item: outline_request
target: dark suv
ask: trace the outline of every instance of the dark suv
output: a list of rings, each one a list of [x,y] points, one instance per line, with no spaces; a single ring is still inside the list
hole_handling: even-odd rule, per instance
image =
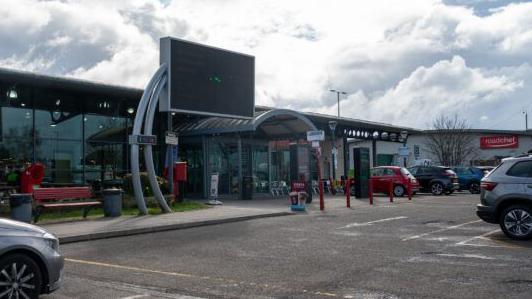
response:
[[[477,207],[477,215],[482,219],[490,223],[498,223],[505,234],[509,237],[515,239],[523,240],[532,238],[532,156],[521,157],[504,159],[500,165],[481,180],[481,188],[480,203]]]
[[[434,166],[414,166],[407,169],[412,173],[420,184],[420,188],[422,192],[430,192],[434,195],[440,195],[444,193],[448,195],[459,189],[459,185],[458,178],[455,172],[448,167]]]

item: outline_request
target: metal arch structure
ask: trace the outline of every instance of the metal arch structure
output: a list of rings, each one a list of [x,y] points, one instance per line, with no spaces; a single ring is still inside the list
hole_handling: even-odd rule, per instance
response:
[[[302,114],[292,110],[286,109],[275,109],[265,112],[253,119],[253,123],[252,123],[254,132],[263,122],[264,122],[269,119],[276,116],[289,115],[294,117],[302,121],[308,126],[310,130],[317,130],[317,129],[313,122],[305,116]]]
[[[168,68],[167,64],[163,63],[150,80],[146,88],[138,105],[133,127],[132,136],[140,135],[144,122],[144,135],[151,135],[153,126],[154,117],[158,101],[160,100],[163,87],[167,84],[168,76]],[[134,193],[136,201],[140,214],[144,215],[148,214],[146,203],[144,198],[142,185],[140,175],[140,165],[139,154],[140,144],[136,143],[131,143],[131,168]],[[144,156],[150,184],[153,192],[163,212],[171,212],[171,211],[158,185],[154,168],[152,146],[151,144],[146,144],[144,150]]]

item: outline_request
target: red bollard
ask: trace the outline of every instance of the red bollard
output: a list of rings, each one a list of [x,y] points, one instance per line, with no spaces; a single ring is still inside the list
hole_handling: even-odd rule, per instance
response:
[[[370,205],[373,205],[373,185],[371,177],[369,180],[369,199]]]
[[[409,180],[407,189],[408,193],[408,199],[411,200],[412,200],[412,185],[410,181]]]
[[[323,181],[320,180],[319,186],[320,200],[320,210],[323,211],[324,209],[324,194],[323,196],[324,190],[323,185]]]
[[[392,204],[393,202],[393,180],[390,180],[389,185],[389,198],[391,199],[389,199]]]
[[[350,208],[350,182],[349,177],[346,181],[345,186],[346,192],[345,190],[346,194],[346,202],[347,208]]]

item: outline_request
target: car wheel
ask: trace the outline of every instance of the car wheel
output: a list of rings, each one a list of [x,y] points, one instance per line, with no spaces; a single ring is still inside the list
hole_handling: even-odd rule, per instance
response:
[[[480,187],[478,183],[471,183],[469,188],[469,192],[472,194],[479,194],[480,192]]]
[[[443,185],[440,183],[436,182],[431,185],[431,193],[434,195],[438,195],[438,196],[442,194],[443,192]]]
[[[393,190],[394,196],[399,197],[400,197],[404,196],[405,192],[405,188],[401,185],[396,185]]]
[[[510,238],[518,240],[527,240],[532,238],[532,209],[530,206],[518,205],[514,205],[505,209],[501,215],[500,220],[500,224],[501,228],[506,235]]]
[[[40,268],[34,260],[23,254],[10,254],[0,260],[0,298],[38,298],[42,287],[42,277]]]

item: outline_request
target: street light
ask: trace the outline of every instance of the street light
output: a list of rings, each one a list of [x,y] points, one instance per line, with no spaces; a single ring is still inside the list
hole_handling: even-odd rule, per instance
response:
[[[338,113],[338,117],[340,117],[340,94],[347,95],[347,93],[343,91],[340,91],[332,89],[329,91],[337,94],[337,105]]]
[[[331,130],[332,140],[332,145],[333,147],[332,152],[332,156],[333,180],[337,179],[336,178],[336,156],[337,150],[336,145],[335,130],[337,125],[337,121],[329,121],[328,123]]]

